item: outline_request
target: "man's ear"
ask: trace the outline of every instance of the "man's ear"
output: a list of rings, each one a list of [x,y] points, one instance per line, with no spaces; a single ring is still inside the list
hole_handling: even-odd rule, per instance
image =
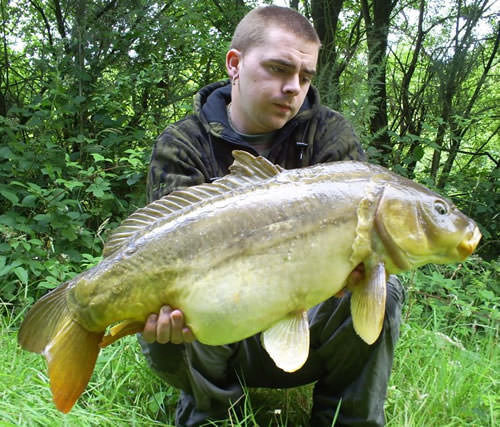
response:
[[[239,72],[241,60],[242,55],[240,51],[236,49],[230,49],[226,55],[226,68],[229,78],[234,82],[239,76]]]

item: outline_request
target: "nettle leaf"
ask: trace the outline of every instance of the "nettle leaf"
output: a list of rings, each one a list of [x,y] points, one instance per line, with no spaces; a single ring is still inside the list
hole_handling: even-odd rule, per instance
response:
[[[84,96],[82,96],[78,95],[80,96],[76,96],[73,98],[73,102],[76,104],[80,104],[86,100],[86,97]]]
[[[37,286],[38,289],[53,289],[58,286],[60,282],[55,278],[50,276],[49,275],[46,279],[46,280],[39,282]]]
[[[104,194],[110,190],[110,186],[109,182],[105,181],[101,178],[97,178],[94,183],[89,186],[86,190],[86,192],[90,192],[91,193],[97,198],[107,198],[112,196],[108,195]]]
[[[0,188],[0,194],[8,200],[14,205],[16,205],[19,203],[19,199],[17,195],[13,192],[5,188]]]
[[[137,173],[129,176],[126,181],[129,186],[133,186],[134,185],[141,179],[143,175],[141,173]]]
[[[106,162],[111,162],[111,159],[107,158],[102,155],[98,153],[92,152],[94,153],[90,153],[93,158],[95,162],[102,162],[102,161]]]
[[[13,153],[12,152],[8,146],[2,146],[4,147],[0,147],[0,158],[6,159],[10,159],[13,157]]]
[[[21,203],[21,205],[25,207],[32,208],[36,206],[36,204],[37,196],[33,195],[28,195],[24,197]]]
[[[10,273],[12,269],[10,265],[7,265],[2,268],[0,268],[0,277],[3,276],[5,276]]]
[[[50,215],[46,214],[39,214],[37,215],[34,216],[36,217],[32,218],[39,223],[44,225],[50,223]]]
[[[74,229],[70,228],[65,228],[61,230],[61,235],[63,236],[70,241],[72,241],[76,240],[78,236],[77,235]]]
[[[80,181],[75,179],[73,180],[68,180],[61,178],[60,178],[55,181],[58,184],[62,184],[67,188],[70,190],[72,190],[75,188],[82,187],[85,185]]]
[[[26,285],[28,282],[28,272],[22,267],[16,267],[13,271],[21,282],[22,284]]]
[[[91,153],[92,158],[93,156],[94,161],[98,162],[100,161],[104,161],[106,160],[105,157],[98,153]]]

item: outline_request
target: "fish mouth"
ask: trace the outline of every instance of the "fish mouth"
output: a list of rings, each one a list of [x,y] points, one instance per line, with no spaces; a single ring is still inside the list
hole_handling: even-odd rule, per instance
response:
[[[477,246],[482,236],[477,226],[474,226],[474,230],[470,233],[469,233],[467,237],[462,240],[457,247],[457,251],[464,261],[468,256],[470,256]]]

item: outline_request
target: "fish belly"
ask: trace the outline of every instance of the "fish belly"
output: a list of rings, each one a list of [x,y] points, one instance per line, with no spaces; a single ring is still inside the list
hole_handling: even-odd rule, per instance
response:
[[[341,228],[332,226],[313,234],[292,239],[279,245],[231,259],[206,271],[194,271],[181,280],[178,286],[186,291],[178,302],[184,312],[188,324],[199,341],[210,345],[219,345],[238,341],[268,328],[291,313],[303,311],[333,296],[343,288],[346,278],[355,266],[350,258],[352,241],[354,237],[354,227],[345,225]]]

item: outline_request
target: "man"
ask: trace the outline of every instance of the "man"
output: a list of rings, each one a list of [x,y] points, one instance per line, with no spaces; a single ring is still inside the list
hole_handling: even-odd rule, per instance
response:
[[[194,114],[168,127],[159,138],[153,150],[148,183],[148,196],[151,201],[180,188],[211,181],[226,174],[233,159],[231,153],[235,148],[264,156],[287,169],[300,167],[322,162],[366,158],[351,127],[341,115],[321,105],[316,91],[310,84],[315,73],[320,42],[314,29],[304,17],[292,9],[267,5],[250,11],[238,25],[226,58],[226,66],[230,81],[216,83],[203,88],[195,98]],[[230,405],[238,401],[242,395],[241,382],[251,387],[291,387],[315,382],[311,426],[330,426],[339,404],[338,425],[384,425],[383,406],[396,342],[398,337],[403,290],[395,277],[389,281],[384,327],[380,337],[373,345],[367,345],[354,333],[349,305],[350,296],[333,297],[308,311],[311,341],[309,357],[305,365],[295,373],[287,373],[277,367],[261,346],[259,336],[251,337],[241,342],[223,346],[209,346],[199,343],[185,324],[182,311],[167,306],[148,317],[140,342],[149,363],[159,376],[182,390],[176,413],[176,424],[188,426],[202,425],[206,421],[227,418]],[[363,271],[357,268],[348,280],[354,283],[362,277]]]

